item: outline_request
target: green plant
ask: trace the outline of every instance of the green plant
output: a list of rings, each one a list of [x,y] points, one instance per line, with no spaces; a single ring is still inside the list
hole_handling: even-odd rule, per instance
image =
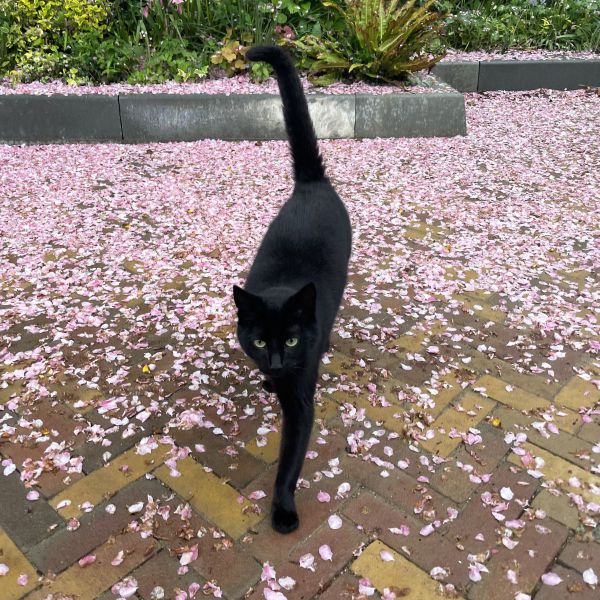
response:
[[[330,1],[323,2],[324,6],[332,8],[341,16],[342,30],[337,36],[325,31],[322,38],[310,34],[290,43],[305,53],[309,60],[309,67],[312,75],[322,75],[315,78],[316,82],[325,83],[345,75],[389,81],[404,79],[408,73],[430,67],[442,58],[445,51],[439,40],[443,15],[429,10],[435,0],[429,0],[417,7],[414,0],[402,3],[398,0],[346,0],[342,3]]]
[[[571,50],[600,50],[600,0],[512,0],[501,2],[490,0],[439,0],[437,4],[442,10],[451,12],[446,21],[446,41],[452,47],[472,50],[476,49],[505,50],[512,48],[542,48],[552,50],[562,49]]]
[[[237,39],[231,39],[233,32],[230,28],[227,33],[219,48],[211,57],[211,63],[218,66],[225,71],[226,74],[230,76],[246,68],[245,55],[246,47]],[[245,43],[252,43],[252,37],[246,34],[242,38]]]
[[[183,81],[197,80],[206,77],[208,70],[208,52],[198,52],[191,48],[183,41],[175,39],[165,39],[147,53],[146,52],[140,57],[138,65],[129,75],[126,79],[131,83],[157,83],[168,80]]]
[[[109,11],[109,0],[0,0],[0,14],[3,18],[0,27],[0,67],[18,80],[46,79],[53,77],[62,77],[73,82],[78,79],[77,69],[70,64],[69,57],[72,44],[90,32],[101,33],[106,30]]]

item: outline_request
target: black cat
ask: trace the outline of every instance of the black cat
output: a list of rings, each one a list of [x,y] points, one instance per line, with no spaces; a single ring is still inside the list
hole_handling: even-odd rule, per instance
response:
[[[280,48],[272,46],[255,46],[245,55],[251,61],[264,61],[272,65],[276,74],[282,99],[285,124],[291,148],[295,180],[294,191],[270,225],[262,241],[249,273],[244,289],[234,285],[234,298],[238,311],[238,338],[243,349],[266,376],[265,389],[277,394],[283,413],[282,440],[271,515],[273,528],[282,533],[294,531],[299,524],[294,495],[310,437],[314,414],[313,400],[321,356],[328,350],[330,333],[339,307],[347,279],[348,262],[351,254],[351,224],[345,207],[326,177],[305,98],[298,75],[289,56]]]

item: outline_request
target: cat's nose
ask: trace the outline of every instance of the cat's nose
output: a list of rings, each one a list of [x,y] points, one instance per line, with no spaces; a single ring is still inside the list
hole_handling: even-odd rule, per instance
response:
[[[280,354],[276,353],[275,353],[270,356],[270,369],[273,370],[281,369],[283,365],[282,364],[281,358]]]

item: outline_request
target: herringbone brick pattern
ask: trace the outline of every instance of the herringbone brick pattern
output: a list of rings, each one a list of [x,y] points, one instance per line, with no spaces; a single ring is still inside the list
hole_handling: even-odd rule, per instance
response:
[[[427,354],[442,352],[452,329],[439,324],[422,328],[418,323],[390,345],[398,351],[381,369],[378,359],[338,350],[346,345],[339,338],[325,361],[314,434],[297,498],[303,525],[288,537],[272,532],[267,517],[279,441],[276,416],[257,435],[254,414],[232,432],[216,432],[217,420],[202,427],[165,428],[164,419],[149,417],[132,438],[117,438],[105,447],[105,461],[92,458],[103,448],[78,446],[81,430],[90,427],[103,412],[101,391],[91,404],[74,383],[67,386],[74,406],[44,400],[28,404],[13,431],[4,430],[0,452],[13,461],[39,460],[52,437],[66,440],[73,456],[86,455],[82,470],[71,473],[43,467],[37,481],[40,499],[26,500],[27,490],[17,471],[2,480],[0,560],[10,570],[2,579],[2,599],[115,597],[131,583],[138,598],[174,597],[199,585],[205,594],[236,598],[268,598],[270,579],[261,576],[263,563],[271,564],[278,576],[295,580],[292,590],[279,586],[287,598],[338,597],[384,593],[417,599],[443,595],[467,598],[513,598],[519,593],[556,598],[539,581],[549,570],[561,575],[563,592],[582,589],[577,598],[594,596],[577,581],[585,569],[600,571],[599,528],[594,524],[594,505],[599,499],[597,417],[581,419],[599,403],[598,387],[571,372],[578,366],[584,374],[598,371],[583,351],[549,387],[542,375],[526,375],[479,350],[468,351],[473,360],[432,381]],[[500,311],[481,296],[475,301],[496,317],[485,331],[490,339],[501,329]],[[36,439],[26,435],[36,417],[45,424]],[[435,405],[420,402],[416,392],[433,389]],[[406,384],[401,365],[414,365],[413,381],[421,386]],[[261,393],[257,406],[271,414],[275,404]],[[336,381],[348,390],[327,394],[327,387]],[[328,521],[333,514],[341,518],[341,527],[333,530]],[[473,565],[480,565],[482,582],[473,581]],[[326,544],[333,558],[323,560],[318,552]],[[470,299],[460,309],[467,318],[472,307]],[[4,403],[15,392],[3,390]],[[212,409],[207,401],[204,420]]]

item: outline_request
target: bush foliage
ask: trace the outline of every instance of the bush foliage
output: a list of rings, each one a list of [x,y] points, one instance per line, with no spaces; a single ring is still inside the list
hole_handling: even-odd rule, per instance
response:
[[[184,81],[229,75],[249,68],[244,59],[245,48],[254,43],[278,43],[288,45],[302,65],[319,78],[359,77],[400,80],[408,71],[428,67],[442,56],[444,45],[468,49],[547,48],[600,50],[600,0],[424,0],[37,0],[0,0],[0,76],[16,81],[63,79],[69,82],[154,82],[172,79]],[[262,78],[269,74],[264,63],[250,66],[253,77]]]
[[[442,14],[430,10],[434,0],[429,0],[421,6],[416,6],[415,0],[404,2],[397,0],[340,0],[323,2],[324,6],[332,8],[341,16],[342,31],[326,32],[320,37],[310,34],[291,43],[310,59],[310,72],[329,74],[317,79],[326,83],[329,79],[352,75],[370,79],[395,80],[402,79],[410,72],[429,68],[444,56],[444,50],[439,38],[443,27]]]

